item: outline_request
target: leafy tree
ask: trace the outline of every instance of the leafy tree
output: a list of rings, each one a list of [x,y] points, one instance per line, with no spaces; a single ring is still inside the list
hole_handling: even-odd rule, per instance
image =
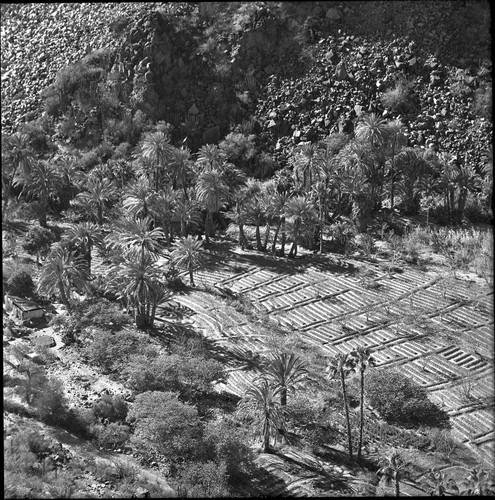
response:
[[[194,286],[194,270],[204,265],[204,254],[202,250],[202,246],[203,242],[192,237],[188,236],[189,237],[181,239],[173,245],[175,248],[171,254],[171,261],[176,267],[188,269],[191,287]]]
[[[345,379],[355,368],[354,360],[351,356],[340,353],[331,359],[327,369],[327,373],[330,379],[340,378],[344,406],[346,418],[349,457],[352,461],[352,439],[349,409],[349,405],[345,381]]]
[[[369,349],[364,348],[360,348],[351,352],[350,356],[354,357],[356,367],[359,371],[360,375],[360,418],[359,439],[357,456],[358,462],[361,458],[364,422],[364,395],[365,373],[368,368],[375,365],[375,361],[371,354]]]
[[[22,246],[24,250],[30,254],[36,254],[37,264],[40,264],[40,258],[45,258],[48,253],[49,253],[51,245],[55,242],[56,238],[55,234],[50,229],[36,226],[30,229],[26,235],[25,240]]]
[[[74,252],[69,252],[66,248],[60,247],[56,247],[50,254],[42,269],[39,281],[37,287],[37,291],[49,296],[58,292],[63,303],[69,311],[71,308],[71,291],[74,287],[83,291],[87,290],[88,286],[89,277],[86,264],[83,258],[79,256]]]
[[[12,193],[12,189],[14,181],[21,172],[26,179],[31,172],[34,160],[34,154],[30,144],[30,139],[28,135],[17,132],[9,136],[2,137],[2,196],[4,197],[2,213],[2,223],[6,220],[8,204]]]
[[[173,461],[182,460],[194,456],[198,442],[202,436],[203,430],[201,422],[195,407],[180,401],[175,393],[170,392],[148,391],[137,395],[133,404],[128,413],[127,420],[134,429],[134,436],[146,443],[147,447],[154,449]]]
[[[449,426],[449,415],[429,400],[427,393],[424,389],[402,374],[391,370],[375,370],[369,374],[367,385],[365,389],[365,393],[371,404],[387,422],[410,427],[416,427],[423,425],[440,428]]]
[[[104,211],[108,204],[116,197],[117,191],[113,183],[107,179],[99,179],[93,176],[90,176],[87,182],[85,191],[81,192],[76,196],[76,200],[81,203],[84,207],[92,212],[96,210],[96,217],[97,221],[100,226],[103,224],[104,216]]]
[[[4,284],[4,291],[5,291],[14,296],[27,297],[31,296],[35,288],[35,286],[31,274],[23,270],[19,271],[11,274],[8,278]]]
[[[95,418],[106,419],[111,422],[115,422],[124,421],[128,413],[128,405],[120,396],[111,396],[107,394],[101,397],[98,401],[94,403],[92,409]]]
[[[21,177],[14,185],[22,184],[23,188],[21,192],[27,199],[34,199],[38,200],[38,216],[41,227],[47,227],[47,210],[49,201],[57,192],[58,185],[60,184],[60,176],[57,169],[50,163],[42,160],[34,164],[28,177]]]
[[[268,453],[270,448],[270,437],[273,436],[275,440],[279,429],[285,429],[285,420],[287,413],[287,409],[281,406],[279,402],[280,388],[274,387],[265,379],[260,379],[256,385],[251,385],[243,398],[238,405],[238,412],[243,418],[247,418],[253,421],[257,427],[259,433],[262,437],[263,441],[263,452]]]
[[[274,353],[263,366],[263,373],[268,379],[272,381],[275,387],[280,389],[280,402],[282,406],[287,406],[287,391],[295,392],[296,387],[300,386],[306,382],[308,377],[308,372],[305,361],[294,353]]]
[[[226,497],[230,496],[228,485],[227,465],[224,459],[219,464],[213,461],[188,463],[183,465],[178,473],[177,482],[177,493],[179,497],[213,498]]]

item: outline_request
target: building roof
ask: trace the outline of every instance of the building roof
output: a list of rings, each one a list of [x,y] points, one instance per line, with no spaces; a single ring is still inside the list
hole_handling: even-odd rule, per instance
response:
[[[25,298],[22,298],[14,296],[9,296],[9,297],[13,304],[23,311],[25,312],[34,310],[38,310],[43,309],[42,307],[33,301]]]

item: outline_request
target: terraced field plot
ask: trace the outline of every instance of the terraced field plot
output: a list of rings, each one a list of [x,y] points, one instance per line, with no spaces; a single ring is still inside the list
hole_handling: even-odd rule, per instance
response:
[[[327,267],[328,256],[309,259],[292,272],[264,269],[252,266],[237,274],[222,270],[227,276],[223,278],[217,270],[214,275],[207,270],[201,272],[201,278],[221,289],[226,289],[241,298],[247,298],[260,313],[266,313],[282,327],[296,332],[309,343],[322,347],[329,356],[363,346],[369,347],[380,366],[395,367],[429,390],[433,399],[447,410],[452,418],[455,436],[486,458],[490,460],[494,442],[493,392],[493,291],[484,285],[410,268],[399,274],[385,274],[378,264],[349,259],[338,269],[334,264]],[[266,348],[260,325],[252,323],[217,328],[224,344],[245,352],[263,352]],[[215,328],[208,330],[208,321],[226,325],[232,320],[205,306],[197,317],[210,336]],[[242,393],[242,385],[250,380],[248,373],[232,372],[228,388],[238,394]],[[179,300],[198,312],[198,291]],[[469,383],[471,387],[468,398],[465,387]]]

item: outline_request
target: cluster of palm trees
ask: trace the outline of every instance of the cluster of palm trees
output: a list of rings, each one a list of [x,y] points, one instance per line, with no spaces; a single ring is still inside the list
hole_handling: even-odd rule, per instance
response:
[[[256,427],[263,442],[263,452],[267,453],[270,449],[270,437],[276,443],[278,435],[286,430],[286,420],[289,414],[289,410],[287,406],[287,397],[289,392],[294,393],[296,389],[302,387],[310,381],[309,375],[306,363],[303,359],[294,353],[277,352],[271,354],[261,365],[259,369],[259,375],[247,390],[245,395],[238,405],[238,410],[242,418],[251,420]]]
[[[368,368],[375,365],[375,361],[371,354],[370,350],[366,348],[358,348],[347,354],[340,353],[330,360],[327,369],[327,374],[330,379],[340,379],[346,421],[349,458],[353,459],[352,435],[350,413],[346,385],[346,378],[353,372],[358,371],[360,379],[360,412],[359,435],[357,456],[357,460],[360,461],[362,457],[364,418],[364,401],[365,373]]]

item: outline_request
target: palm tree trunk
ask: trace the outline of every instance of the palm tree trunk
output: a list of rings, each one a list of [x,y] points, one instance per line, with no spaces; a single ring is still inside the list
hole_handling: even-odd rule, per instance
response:
[[[349,456],[351,460],[353,459],[352,452],[352,438],[350,420],[348,400],[347,395],[345,383],[344,371],[341,368],[340,372],[341,378],[341,382],[343,397],[345,412],[346,416],[346,420],[348,439],[348,444]]]
[[[285,217],[282,217],[282,229],[281,242],[281,246],[280,255],[283,256],[284,256],[285,252],[286,236],[286,226]]]
[[[261,239],[260,230],[260,226],[259,219],[256,219],[256,236],[257,250],[261,251],[262,249]]]
[[[390,196],[391,202],[391,209],[393,212],[394,204],[394,169],[395,149],[395,139],[393,145],[392,149],[391,162],[391,170],[390,168],[391,179]]]
[[[287,404],[287,387],[283,386],[281,390],[281,406],[286,406]]]
[[[186,237],[187,235],[187,229],[186,223],[184,219],[182,219],[180,220],[181,228],[181,235],[182,237]]]
[[[362,446],[363,439],[364,417],[364,370],[361,370],[360,389],[360,419],[359,440],[358,447],[357,460],[359,461],[361,460]]]
[[[265,418],[264,433],[264,437],[263,452],[267,454],[270,448],[269,444],[270,430],[269,424],[270,418],[269,412],[265,410]]]
[[[101,203],[99,205],[98,203],[97,212],[98,223],[101,227],[103,224],[103,207]]]
[[[397,472],[395,474],[395,493],[398,498],[400,495],[400,487],[399,478]]]
[[[323,210],[323,206],[322,197],[320,193],[319,202],[319,227],[320,231],[319,238],[320,238],[319,245],[319,251],[321,255],[323,252],[323,231],[324,225]]]
[[[271,249],[271,252],[274,256],[276,252],[276,244],[278,236],[282,224],[282,220],[283,219],[279,218],[276,229],[274,235],[273,241]]]
[[[195,287],[193,273],[193,269],[192,262],[190,262],[188,266],[189,275],[190,281],[191,286]]]
[[[5,198],[2,211],[2,216],[1,214],[2,219],[2,223],[4,222],[7,211],[7,207],[10,200],[10,196],[12,188],[13,182],[17,170],[17,166],[13,172],[9,180],[7,189],[6,189],[4,194]]]
[[[70,308],[70,304],[65,287],[65,286],[62,280],[59,280],[58,283],[59,290],[62,302],[65,305],[68,311]]]
[[[47,202],[46,197],[43,193],[40,200],[40,202],[38,219],[41,227],[47,227]]]
[[[265,233],[263,245],[263,251],[267,251],[266,250],[268,243],[270,231],[270,227],[269,223],[267,223],[265,229]]]

